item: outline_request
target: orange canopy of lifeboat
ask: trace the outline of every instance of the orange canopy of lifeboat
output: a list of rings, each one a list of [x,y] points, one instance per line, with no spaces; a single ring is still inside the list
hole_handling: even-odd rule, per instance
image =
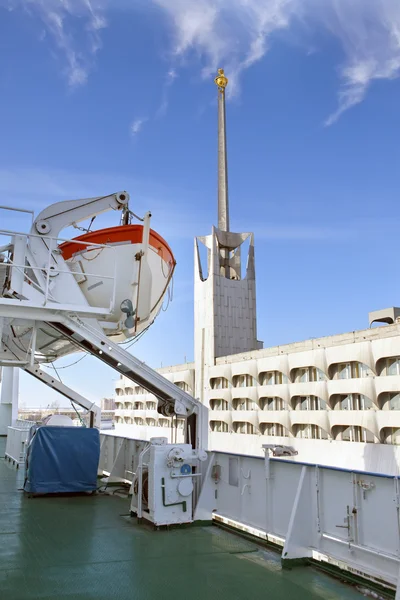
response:
[[[73,239],[80,242],[88,242],[88,245],[82,244],[77,244],[72,241],[67,241],[59,245],[64,260],[69,260],[73,255],[81,252],[91,250],[90,244],[119,244],[124,243],[141,244],[143,240],[143,225],[123,225],[99,230],[86,233]],[[176,263],[171,249],[165,240],[154,230],[150,229],[149,240],[149,244],[166,263],[173,267]]]

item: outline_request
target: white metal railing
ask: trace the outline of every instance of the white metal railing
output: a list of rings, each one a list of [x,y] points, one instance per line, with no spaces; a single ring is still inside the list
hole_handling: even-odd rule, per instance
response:
[[[26,454],[26,448],[29,435],[30,427],[35,424],[34,422],[18,420],[15,425],[7,428],[7,438],[5,454],[5,458],[11,461],[16,465],[24,463]]]
[[[4,264],[21,273],[23,280],[27,281],[36,289],[42,293],[44,293],[43,306],[55,301],[51,294],[50,285],[51,278],[56,275],[62,273],[75,277],[78,274],[71,269],[66,270],[56,268],[53,258],[53,253],[58,250],[58,246],[60,242],[67,242],[87,247],[103,249],[105,248],[113,250],[113,275],[107,275],[96,273],[89,273],[85,271],[84,276],[93,278],[112,281],[112,291],[110,298],[109,312],[113,312],[115,307],[116,291],[117,256],[116,252],[117,248],[110,244],[98,244],[74,239],[46,236],[37,234],[18,232],[4,229],[0,231],[0,237],[8,237],[10,242],[3,247],[13,247],[13,240],[15,236],[22,237],[25,241],[25,247],[27,247],[29,239],[36,238],[46,240],[47,252],[47,258],[45,266],[39,266],[27,265],[24,260],[21,263],[13,261],[10,257]],[[27,270],[44,274],[45,278],[45,288],[44,290],[28,275]],[[93,309],[104,310],[102,307],[92,307]]]
[[[325,467],[280,459],[256,457],[210,451],[207,470],[203,478],[200,505],[204,493],[208,498],[209,508],[213,513],[213,518],[281,546],[283,560],[302,559],[324,561],[392,589],[397,585],[400,562],[400,482],[397,477]],[[139,455],[147,442],[125,438],[101,432],[101,447],[100,473],[110,474],[118,480],[132,481],[138,465]]]

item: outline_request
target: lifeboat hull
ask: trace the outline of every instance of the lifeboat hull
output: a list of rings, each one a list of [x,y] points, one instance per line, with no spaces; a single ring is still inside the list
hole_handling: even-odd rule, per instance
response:
[[[104,308],[111,308],[110,314],[102,320],[114,324],[108,329],[105,325],[105,333],[115,339],[128,339],[137,335],[147,328],[158,314],[173,274],[176,262],[168,244],[157,232],[150,230],[148,244],[143,241],[144,228],[140,225],[124,225],[85,234],[59,246],[62,256],[74,273],[77,281],[90,306]],[[132,303],[134,326],[129,328],[125,326],[127,314],[121,310],[121,303],[127,300]]]

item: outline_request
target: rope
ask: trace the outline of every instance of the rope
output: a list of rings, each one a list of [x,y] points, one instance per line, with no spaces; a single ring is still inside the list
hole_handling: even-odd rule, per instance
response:
[[[166,312],[168,310],[169,306],[173,299],[173,293],[174,279],[172,275],[171,280],[171,287],[170,285],[167,289],[167,304],[165,308],[164,309],[163,303],[161,307],[161,308],[163,312]]]

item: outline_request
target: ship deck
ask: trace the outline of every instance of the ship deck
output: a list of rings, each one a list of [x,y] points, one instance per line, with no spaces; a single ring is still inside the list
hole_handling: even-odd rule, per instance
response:
[[[346,600],[359,599],[363,596],[356,590],[310,567],[298,567],[292,570],[282,570],[279,555],[216,526],[155,531],[147,525],[137,525],[136,520],[129,518],[129,501],[116,495],[100,494],[89,496],[26,497],[21,490],[23,483],[23,469],[17,470],[4,459],[0,457],[0,596],[2,600],[64,599],[77,600],[147,600],[155,598],[180,600],[239,599],[254,598],[310,600]],[[5,439],[0,437],[0,456],[4,457]]]

